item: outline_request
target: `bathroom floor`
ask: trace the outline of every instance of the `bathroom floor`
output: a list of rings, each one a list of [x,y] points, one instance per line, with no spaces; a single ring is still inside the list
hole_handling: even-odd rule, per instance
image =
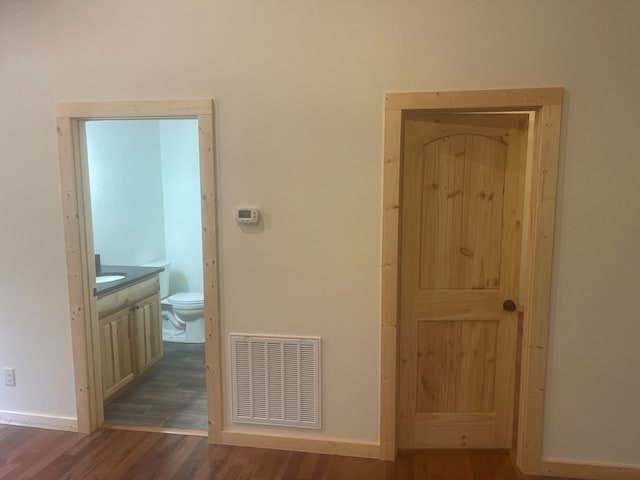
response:
[[[164,356],[148,374],[105,408],[105,423],[202,430],[207,430],[207,401],[206,394],[204,344],[192,344],[163,342]]]

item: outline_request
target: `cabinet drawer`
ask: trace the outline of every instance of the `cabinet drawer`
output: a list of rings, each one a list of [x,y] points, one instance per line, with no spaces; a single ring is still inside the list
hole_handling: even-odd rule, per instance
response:
[[[98,316],[101,317],[130,306],[132,306],[136,303],[151,296],[159,291],[159,275],[153,277],[142,281],[133,285],[130,285],[112,293],[98,298],[97,303]]]

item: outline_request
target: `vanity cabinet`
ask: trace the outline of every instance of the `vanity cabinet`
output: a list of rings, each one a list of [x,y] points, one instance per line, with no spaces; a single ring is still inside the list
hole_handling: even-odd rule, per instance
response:
[[[103,394],[103,398],[108,398],[120,390],[134,379],[134,368],[131,354],[132,346],[130,331],[130,313],[127,308],[99,320]]]
[[[162,356],[162,339],[160,305],[160,295],[156,294],[136,304],[131,314],[132,339],[135,355],[135,373],[139,374],[143,373],[156,363]]]
[[[103,396],[105,405],[111,400],[126,386],[146,371],[162,358],[162,332],[159,284],[159,280],[156,276],[97,298],[102,378]]]

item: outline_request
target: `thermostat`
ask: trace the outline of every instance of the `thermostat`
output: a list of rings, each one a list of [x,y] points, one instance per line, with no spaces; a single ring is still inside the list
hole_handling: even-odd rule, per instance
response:
[[[240,224],[257,224],[259,220],[259,210],[254,208],[239,208],[236,212],[236,222]]]

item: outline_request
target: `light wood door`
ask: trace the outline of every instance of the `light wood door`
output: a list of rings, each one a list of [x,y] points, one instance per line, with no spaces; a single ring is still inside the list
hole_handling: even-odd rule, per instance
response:
[[[135,359],[135,373],[139,374],[145,371],[158,361],[162,356],[162,339],[160,307],[160,294],[155,294],[141,301],[134,306],[132,312],[132,336],[135,343],[134,347]]]
[[[111,397],[122,388],[134,379],[133,363],[131,354],[130,319],[130,310],[126,308],[99,320],[101,351],[101,360],[103,391],[103,396],[105,400]]]
[[[404,116],[401,236],[399,379],[399,448],[507,448],[512,447],[518,330],[518,312],[505,311],[503,301],[512,300],[517,306],[525,171],[527,115],[519,114],[422,114],[415,112]]]

